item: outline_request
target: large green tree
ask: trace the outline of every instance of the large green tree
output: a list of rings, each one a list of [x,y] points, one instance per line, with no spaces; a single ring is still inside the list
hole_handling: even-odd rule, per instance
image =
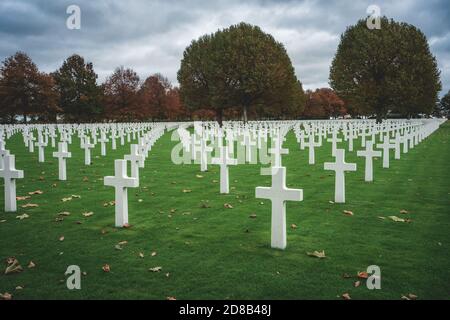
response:
[[[84,58],[79,55],[75,54],[65,60],[60,69],[53,73],[54,78],[56,83],[56,87],[60,95],[60,106],[64,112],[65,121],[78,122],[89,122],[97,120],[102,116],[103,110],[100,103],[101,93],[101,89],[96,82],[98,77],[93,68],[93,64],[89,62],[85,62]]]
[[[447,117],[450,117],[450,89],[442,98],[440,101],[440,107],[441,109]]]
[[[430,114],[438,100],[438,93],[441,89],[440,75],[435,58],[430,51],[426,36],[418,29],[410,24],[397,22],[383,17],[381,21],[381,29],[369,29],[366,24],[366,20],[361,20],[354,26],[349,27],[342,36],[330,70],[330,85],[347,104],[351,113],[367,115],[376,114],[378,123],[391,111],[409,117],[422,113]]]
[[[297,79],[290,59],[283,45],[275,40],[270,34],[264,33],[259,27],[241,23],[209,35],[205,35],[196,40],[185,50],[178,75],[181,97],[185,105],[191,109],[212,109],[216,111],[218,121],[221,125],[224,109],[239,107],[246,122],[247,113],[250,108],[254,108],[276,116],[285,115],[289,112],[299,114],[304,103],[303,92],[301,85]]]
[[[22,52],[17,53],[5,59],[0,69],[0,121],[10,123],[16,121],[16,117],[20,115],[25,123],[30,119],[39,119],[56,120],[56,115],[59,110],[57,106],[57,94],[54,90],[54,84],[53,79],[49,75],[39,72],[37,67],[28,55]]]

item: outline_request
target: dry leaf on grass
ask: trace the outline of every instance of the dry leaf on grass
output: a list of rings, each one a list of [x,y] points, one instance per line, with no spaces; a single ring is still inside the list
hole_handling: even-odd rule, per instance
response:
[[[30,195],[42,195],[44,192],[41,190],[35,190],[37,191],[29,192],[27,193]]]
[[[1,294],[3,293],[0,293],[0,300],[12,300],[12,295],[10,293],[6,292],[5,293]]]
[[[64,241],[65,237],[64,236],[60,236],[59,239],[59,241],[62,241],[60,242]]]
[[[347,300],[351,300],[351,298],[349,294],[350,293],[345,293],[341,295],[342,299]]]
[[[369,277],[368,273],[363,271],[364,272],[359,272],[357,273],[357,277],[361,279],[368,279],[368,275]]]
[[[79,198],[78,199],[82,197],[78,195],[71,195],[71,197],[75,199],[75,198]]]
[[[355,214],[353,212],[348,210],[344,210],[343,212],[344,214],[349,216],[353,216]]]
[[[116,246],[115,244],[115,249],[118,250],[123,250],[122,245],[121,247],[118,243]]]
[[[23,269],[18,260],[14,257],[11,257],[7,259],[7,266],[5,270],[5,275],[14,273],[18,273],[23,271]]]
[[[409,212],[408,211],[403,209],[404,210],[400,210],[400,214],[408,214]]]
[[[140,258],[144,258],[144,253],[140,252],[139,255]]]
[[[201,175],[196,175],[196,177],[200,179],[204,177]]]
[[[21,220],[29,218],[29,215],[25,214],[20,215],[16,216],[17,219]]]
[[[189,189],[183,189],[182,192],[185,193],[190,193],[193,191]]]
[[[322,259],[322,258],[326,258],[325,251],[323,250],[321,251],[307,252],[307,255],[312,257],[316,257]]]
[[[257,215],[255,214],[251,214],[249,217],[253,219],[257,218]]]
[[[294,230],[298,228],[299,227],[295,224],[291,224],[291,229],[295,229]]]
[[[157,255],[157,252],[152,252],[151,255],[153,257]]]
[[[69,212],[62,212],[58,213],[58,216],[70,216],[71,213]]]
[[[23,205],[20,207],[25,208],[32,208],[39,207],[39,205],[37,204],[28,203],[28,204]]]
[[[227,203],[225,203],[224,206],[224,208],[229,209],[233,209],[233,206],[231,204]]]
[[[7,220],[0,220],[0,223],[4,223],[8,221]]]
[[[123,245],[129,244],[128,243],[128,241],[122,241],[118,243],[118,244],[122,246]]]
[[[418,296],[411,293],[410,293],[406,295],[402,295],[401,299],[404,300],[417,300]]]
[[[17,196],[16,199],[18,201],[22,201],[27,200],[31,198],[31,196]]]
[[[177,297],[169,296],[165,298],[170,301],[174,301],[178,299],[175,298]]]
[[[68,198],[62,198],[61,201],[63,202],[67,202],[72,200],[74,198],[70,197],[66,197]]]
[[[162,269],[162,267],[158,266],[156,267],[150,268],[149,271],[156,272],[160,272]]]
[[[395,222],[402,222],[407,223],[411,222],[411,219],[406,219],[400,218],[396,216],[389,216],[388,218]]]
[[[355,283],[353,284],[355,288],[359,287],[361,285],[361,281],[355,281],[357,282],[353,282]]]
[[[28,265],[28,268],[31,269],[36,267],[35,263],[32,261],[30,261]]]
[[[102,267],[102,270],[105,272],[110,272],[111,270],[110,265],[106,264]]]
[[[90,217],[95,214],[92,212],[84,212],[82,215],[85,217]]]

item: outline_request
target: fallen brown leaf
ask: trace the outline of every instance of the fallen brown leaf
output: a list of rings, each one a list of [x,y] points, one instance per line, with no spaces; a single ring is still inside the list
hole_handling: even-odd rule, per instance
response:
[[[403,209],[404,210],[400,210],[400,214],[408,214],[409,212],[408,211]]]
[[[401,299],[404,300],[417,300],[418,296],[411,293],[410,293],[406,295],[402,295]]]
[[[92,212],[84,212],[82,215],[85,217],[90,217],[95,214]]]
[[[17,196],[16,199],[18,201],[22,201],[27,200],[31,198],[31,196]]]
[[[105,264],[102,268],[103,271],[106,272],[110,272],[111,269],[109,265],[107,264]]]
[[[344,214],[349,216],[353,216],[355,214],[353,212],[348,210],[344,210],[343,212]]]
[[[357,281],[355,282],[354,283],[354,287],[356,288],[360,286],[361,285],[361,281]]]
[[[341,295],[342,299],[347,300],[351,300],[351,298],[349,294],[350,293],[345,293]]]
[[[22,272],[23,270],[22,266],[20,265],[18,260],[16,258],[12,257],[11,257],[7,259],[7,267],[5,270],[5,275],[9,274]]]
[[[150,268],[149,271],[156,272],[160,272],[162,269],[162,267],[158,266],[156,267]]]
[[[174,301],[177,300],[176,297],[170,296],[165,298],[170,301]]]
[[[30,195],[42,195],[43,193],[43,191],[41,190],[35,190],[37,191],[29,192],[27,193]]]
[[[61,212],[57,214],[60,216],[70,216],[71,213],[69,212]]]
[[[64,241],[65,237],[64,236],[60,236],[59,241],[62,241],[60,242]]]
[[[25,208],[32,208],[39,207],[39,205],[37,204],[28,203],[28,204],[23,205],[20,207]]]
[[[193,191],[189,189],[183,189],[182,192],[185,193],[190,193]]]
[[[299,227],[295,224],[291,224],[291,228],[295,230],[296,229]]]
[[[12,295],[10,293],[6,292],[5,293],[1,294],[3,293],[0,293],[0,300],[12,300]]]
[[[359,272],[357,273],[357,277],[361,279],[368,279],[368,275],[369,277],[368,273],[363,271],[364,272]]]
[[[225,203],[224,206],[224,208],[229,209],[233,209],[233,206],[231,204],[227,203]]]
[[[155,252],[152,252],[151,255],[153,257],[157,255],[157,254],[156,250]]]
[[[32,261],[30,261],[28,265],[28,268],[31,269],[36,267],[35,263]]]
[[[17,219],[21,220],[29,218],[29,215],[27,214],[24,214],[16,216]]]
[[[325,251],[323,250],[321,251],[307,252],[307,255],[312,257],[316,257],[322,259],[322,258],[326,258]]]
[[[144,258],[144,253],[140,252],[139,255],[140,258]]]

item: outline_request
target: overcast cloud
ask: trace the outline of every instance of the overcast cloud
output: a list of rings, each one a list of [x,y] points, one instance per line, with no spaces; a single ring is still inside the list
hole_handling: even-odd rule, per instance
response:
[[[285,45],[294,65],[297,75],[307,89],[311,89],[328,86],[329,67],[339,41],[340,36],[347,26],[366,16],[366,10],[369,5],[376,4],[381,8],[382,14],[399,21],[411,23],[418,27],[427,35],[432,52],[437,57],[443,84],[443,92],[450,90],[450,6],[448,0],[427,0],[367,1],[349,0],[329,1],[259,0],[248,1],[226,0],[211,1],[107,0],[0,0],[0,55],[1,61],[19,50],[27,52],[42,70],[49,72],[58,68],[67,57],[76,52],[93,63],[101,82],[119,66],[131,67],[143,78],[158,71],[163,74],[176,84],[176,75],[184,49],[192,39],[242,21],[258,25]],[[66,25],[66,7],[76,3],[81,9],[81,30],[67,30]]]

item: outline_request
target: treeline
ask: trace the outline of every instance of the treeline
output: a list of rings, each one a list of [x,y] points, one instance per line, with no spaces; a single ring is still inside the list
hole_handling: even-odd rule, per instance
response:
[[[18,52],[3,62],[0,71],[0,121],[7,123],[35,121],[40,122],[54,122],[58,120],[66,122],[130,121],[173,120],[181,120],[190,119],[194,115],[188,112],[181,102],[178,88],[173,86],[165,77],[159,74],[154,74],[142,81],[134,70],[120,67],[102,84],[97,83],[98,76],[94,70],[93,64],[85,61],[83,57],[77,55],[73,55],[66,59],[61,67],[54,72],[49,74],[39,71],[36,65],[26,53]]]
[[[194,40],[185,50],[177,76],[179,87],[173,86],[162,74],[154,74],[143,80],[132,69],[119,67],[100,85],[93,65],[77,54],[67,58],[59,69],[49,74],[40,71],[27,54],[20,52],[4,60],[0,70],[0,121],[8,123],[34,121],[95,122],[110,121],[216,120],[221,124],[222,120],[273,119],[321,119],[351,116],[375,116],[379,122],[388,116],[413,117],[423,114],[443,114],[448,111],[448,96],[439,103],[438,94],[441,89],[440,73],[425,36],[420,30],[409,24],[396,22],[382,17],[380,30],[368,30],[364,18],[344,32],[331,65],[329,78],[331,89],[325,88],[305,92],[284,46],[257,26],[241,23]]]

